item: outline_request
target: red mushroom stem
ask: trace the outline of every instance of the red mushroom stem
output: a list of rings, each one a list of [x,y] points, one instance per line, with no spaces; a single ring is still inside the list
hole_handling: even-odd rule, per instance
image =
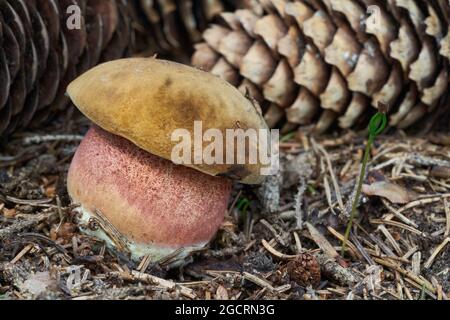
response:
[[[86,232],[104,240],[109,245],[129,252],[134,261],[145,255],[150,255],[152,261],[156,261],[183,247],[181,256],[185,256],[193,249],[204,246],[215,235],[223,220],[231,190],[231,180],[210,176],[187,167],[174,165],[172,162],[151,154],[139,148],[127,140],[94,126],[89,131],[76,152],[68,174],[68,191],[74,203],[78,205],[80,224]]]

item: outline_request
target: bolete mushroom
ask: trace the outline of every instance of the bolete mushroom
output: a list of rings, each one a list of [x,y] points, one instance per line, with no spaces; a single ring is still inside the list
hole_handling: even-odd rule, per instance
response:
[[[268,163],[244,161],[239,163],[198,161],[198,151],[192,145],[191,163],[176,164],[172,162],[174,148],[180,144],[172,138],[177,129],[189,134],[195,134],[196,122],[201,121],[202,133],[212,128],[226,137],[228,130],[251,129],[269,134],[266,123],[251,101],[228,83],[206,72],[172,62],[150,58],[131,58],[105,63],[90,70],[72,82],[67,89],[68,94],[76,106],[94,123],[77,150],[68,173],[68,193],[77,207],[80,226],[83,231],[106,241],[109,246],[129,253],[135,261],[147,254],[153,262],[177,252],[179,262],[194,249],[204,246],[216,233],[223,219],[229,198],[233,179],[249,184],[257,184],[263,181],[261,170]],[[213,152],[234,155],[237,147],[227,140],[221,149]],[[259,145],[251,142],[245,144],[246,160],[251,152],[259,152]],[[212,141],[201,141],[201,148],[208,146]]]

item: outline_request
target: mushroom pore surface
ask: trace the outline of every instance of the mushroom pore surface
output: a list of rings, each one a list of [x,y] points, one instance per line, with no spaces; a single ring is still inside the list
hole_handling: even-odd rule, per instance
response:
[[[213,237],[222,222],[231,190],[231,183],[228,179],[214,177],[183,166],[178,166],[167,160],[151,154],[139,148],[127,140],[93,125],[80,145],[73,159],[68,176],[68,191],[74,203],[80,205],[79,210],[85,218],[85,222],[92,221],[92,217],[100,216],[110,224],[127,243],[126,247],[135,258],[147,254],[154,254],[154,260],[180,248],[203,246]],[[142,252],[133,252],[137,246]],[[113,238],[113,246],[118,246]]]

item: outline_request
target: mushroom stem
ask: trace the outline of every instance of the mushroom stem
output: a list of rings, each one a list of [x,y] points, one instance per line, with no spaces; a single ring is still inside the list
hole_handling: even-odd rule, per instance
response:
[[[83,231],[106,241],[109,246],[129,253],[133,260],[137,260],[147,254],[152,261],[157,261],[182,248],[179,259],[184,259],[191,251],[207,244],[216,233],[223,220],[231,190],[231,181],[225,178],[214,177],[187,167],[175,165],[170,161],[151,154],[139,148],[127,140],[94,126],[89,131],[77,150],[68,173],[68,191],[74,203],[78,205],[80,227]]]

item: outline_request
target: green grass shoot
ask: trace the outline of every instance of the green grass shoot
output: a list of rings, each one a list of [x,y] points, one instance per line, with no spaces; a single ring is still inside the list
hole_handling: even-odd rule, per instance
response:
[[[352,205],[351,214],[348,222],[343,241],[342,246],[342,256],[345,256],[346,247],[352,227],[356,214],[358,204],[360,199],[363,182],[365,178],[366,170],[372,146],[377,136],[383,132],[387,125],[387,106],[380,103],[379,106],[379,111],[372,117],[368,127],[369,131],[368,139],[365,150],[359,178],[356,193],[355,198]]]

